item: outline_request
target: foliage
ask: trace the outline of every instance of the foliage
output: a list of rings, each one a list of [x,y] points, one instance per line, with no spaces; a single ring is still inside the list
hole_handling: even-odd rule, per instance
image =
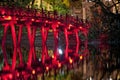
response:
[[[120,53],[119,48],[120,37],[118,35],[120,32],[120,12],[119,14],[117,9],[116,9],[114,14],[112,10],[116,5],[115,6],[116,3],[113,4],[115,5],[110,4],[109,5],[99,0],[99,1],[97,0],[96,4],[92,7],[93,17],[92,26],[93,24],[92,28],[95,28],[90,32],[94,33],[92,35],[96,34],[97,36],[101,34],[107,34],[108,36],[107,44],[108,43],[110,44],[108,44],[110,48],[109,50],[108,48],[108,52],[105,53],[105,52],[105,50],[103,54],[101,51],[101,55],[104,55],[104,57],[99,55],[100,59],[97,60],[102,64],[104,64],[102,68],[101,68],[104,73],[101,77],[102,78],[106,76],[103,76],[107,73],[111,74],[113,72],[118,69],[119,69],[120,64],[119,60],[120,58],[119,51]],[[105,57],[105,55],[106,53],[107,57]],[[98,34],[95,33],[98,32]],[[103,39],[102,41],[104,42]],[[101,63],[100,61],[101,59]],[[110,6],[112,7],[109,7]]]
[[[63,0],[44,0],[51,5],[52,5],[53,9],[54,10],[55,10],[60,14],[65,14],[69,12],[69,7],[65,5],[62,1]]]
[[[23,7],[25,7],[23,8],[27,7],[32,0],[8,0],[10,1],[6,0],[1,1],[3,2],[3,5],[8,6]]]
[[[74,8],[72,7],[78,8],[82,6],[82,0],[43,0],[52,6],[53,8],[53,10],[55,10],[60,14],[64,14],[69,13],[71,8]],[[34,10],[37,6],[38,5],[33,5],[35,1],[36,0],[12,0],[6,1],[8,0],[3,0],[3,4],[9,6],[22,7],[28,7],[31,6]],[[45,8],[48,6],[46,5],[41,5]]]

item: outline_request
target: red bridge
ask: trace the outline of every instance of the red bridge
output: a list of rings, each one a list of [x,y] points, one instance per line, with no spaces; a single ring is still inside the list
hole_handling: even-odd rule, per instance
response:
[[[62,68],[64,66],[68,66],[68,68],[72,65],[73,61],[75,63],[77,63],[84,58],[83,57],[87,55],[88,51],[87,46],[88,40],[87,42],[88,31],[90,27],[90,23],[86,22],[85,23],[80,19],[77,16],[76,18],[68,15],[64,16],[58,16],[56,12],[47,12],[43,10],[34,10],[28,9],[16,8],[10,7],[12,8],[4,7],[0,7],[0,23],[4,29],[4,33],[2,39],[2,50],[4,58],[4,65],[1,72],[0,73],[0,78],[4,80],[9,80],[7,79],[14,80],[21,79],[20,75],[21,76],[24,76],[23,79],[27,80],[31,75],[35,75],[40,73],[44,73],[50,71],[51,69],[55,69],[54,70]],[[29,44],[29,50],[28,55],[27,62],[24,62],[23,59],[21,48],[21,41],[23,29],[24,27],[27,29],[27,33]],[[6,47],[5,42],[6,44],[6,38],[9,27],[11,30],[13,45],[12,62],[11,66],[10,63],[8,61]],[[39,29],[41,36],[42,42],[42,54],[41,61],[38,60],[36,56],[35,45],[35,40],[36,30]],[[53,34],[54,40],[54,53],[52,57],[48,55],[48,51],[46,41],[47,43],[48,34],[50,30]],[[59,41],[59,35],[61,32],[64,33],[65,43],[65,49],[63,53],[63,58],[61,61],[60,56],[58,49]],[[79,37],[79,33],[83,34],[85,38],[84,45],[85,49],[83,50],[82,54],[78,53],[80,52],[80,48],[81,40]],[[75,49],[70,49],[70,45],[71,43],[69,39],[70,35],[74,35],[74,39],[76,39],[72,41],[73,44],[73,41],[76,45],[75,44]],[[17,54],[19,57],[19,63],[18,65],[16,64],[17,60]],[[17,30],[16,31],[16,26],[19,29]]]

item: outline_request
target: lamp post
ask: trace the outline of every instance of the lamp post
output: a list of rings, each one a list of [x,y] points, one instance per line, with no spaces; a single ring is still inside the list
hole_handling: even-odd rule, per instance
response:
[[[87,70],[85,69],[87,69],[86,58],[84,58],[83,63],[83,79],[86,79]],[[86,12],[85,5],[85,1],[83,0],[82,6],[83,8],[83,21],[85,24],[86,18]]]

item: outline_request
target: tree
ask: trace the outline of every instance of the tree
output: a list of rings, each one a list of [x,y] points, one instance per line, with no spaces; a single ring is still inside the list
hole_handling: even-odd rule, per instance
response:
[[[104,74],[107,73],[105,74],[109,73],[110,76],[114,71],[119,69],[120,64],[119,59],[120,59],[119,48],[119,43],[120,37],[117,35],[120,34],[120,15],[119,11],[118,4],[120,5],[120,1],[118,0],[115,2],[114,0],[110,1],[107,1],[105,2],[101,0],[96,0],[92,1],[96,3],[95,4],[93,7],[90,8],[92,9],[94,18],[93,18],[95,22],[92,23],[94,29],[95,27],[98,33],[98,35],[104,34],[108,35],[107,39],[108,38],[106,42],[103,41],[103,43],[109,43],[109,47],[110,45],[108,52],[106,54],[107,56],[106,57],[100,56],[103,55],[105,56],[105,53],[101,53],[103,54],[99,55],[102,60],[101,63],[104,64],[103,71],[105,71]],[[102,75],[101,78],[104,77],[106,77]],[[95,32],[94,30],[93,32]],[[99,37],[98,38],[99,40]]]
[[[24,7],[24,8],[28,6],[29,6],[30,1],[31,2],[34,2],[34,0],[2,0],[1,2],[0,0],[1,4],[3,4],[5,6],[11,6],[20,7]]]
[[[56,11],[60,14],[65,14],[69,12],[69,4],[68,0],[64,1],[60,0],[44,0],[53,7],[53,12],[55,10]]]

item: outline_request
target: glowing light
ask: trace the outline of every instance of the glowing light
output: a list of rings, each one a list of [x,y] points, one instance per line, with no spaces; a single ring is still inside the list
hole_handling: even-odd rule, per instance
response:
[[[73,61],[70,57],[69,59],[69,63],[72,64],[73,62]]]
[[[107,1],[112,1],[110,0],[104,0]]]
[[[21,76],[20,75],[18,71],[17,73],[17,77]]]
[[[81,25],[79,28],[80,29],[82,29]]]
[[[53,54],[52,57],[53,58],[55,58]]]
[[[41,58],[39,58],[39,63],[41,60]]]
[[[61,63],[58,63],[58,67],[60,68],[61,67]]]
[[[63,54],[62,49],[58,49],[59,54],[62,55]]]
[[[110,79],[108,80],[113,80],[110,76]]]
[[[54,27],[53,31],[56,32],[56,29]]]
[[[47,23],[48,23],[48,20],[44,21]]]
[[[32,70],[32,74],[35,74],[35,70]]]
[[[35,21],[35,19],[31,19],[31,21]]]
[[[69,30],[72,26],[72,23],[71,25],[70,23],[68,28]]]
[[[47,67],[46,65],[46,71],[50,70],[49,69],[48,65]]]
[[[61,24],[61,22],[58,22],[58,24]]]
[[[83,58],[83,56],[81,54],[79,58],[80,58],[81,61]]]
[[[19,20],[17,17],[16,20]]]
[[[11,20],[13,18],[10,16],[5,16],[4,19],[7,20]]]
[[[13,75],[11,74],[9,74],[9,79],[12,79],[13,77]]]

